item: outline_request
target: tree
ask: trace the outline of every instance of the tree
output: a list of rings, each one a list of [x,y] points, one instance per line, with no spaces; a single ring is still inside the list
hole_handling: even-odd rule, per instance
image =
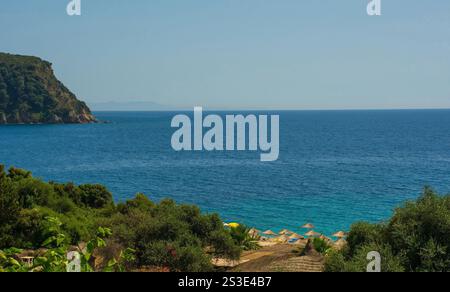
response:
[[[30,172],[14,168],[10,169],[9,173],[4,173],[4,167],[0,165],[0,248],[8,248],[12,247],[34,249],[44,246],[53,250],[56,254],[50,255],[45,259],[40,259],[41,266],[45,266],[44,270],[58,271],[65,260],[60,257],[59,252],[69,244],[73,245],[98,239],[99,226],[110,227],[114,235],[109,239],[110,245],[109,254],[115,255],[114,260],[118,261],[117,250],[124,250],[123,257],[131,258],[127,248],[136,250],[133,264],[168,268],[174,271],[209,271],[213,269],[211,261],[212,257],[223,257],[236,260],[240,256],[241,248],[233,239],[229,232],[224,229],[223,223],[217,214],[203,214],[197,206],[179,205],[171,200],[164,200],[159,203],[154,203],[141,193],[136,198],[116,206],[112,199],[112,194],[102,185],[86,185],[78,186],[72,183],[65,184],[47,183],[33,177]],[[44,218],[55,218],[50,221]],[[105,268],[112,267],[109,263]]]
[[[7,246],[12,246],[15,241],[14,238],[15,237],[13,231],[16,225],[21,209],[18,196],[14,189],[10,178],[5,174],[3,165],[0,165],[0,248]]]
[[[342,252],[332,254],[327,258],[326,269],[330,271],[364,271],[367,263],[365,257],[369,251],[377,251],[381,253],[383,271],[433,272],[450,272],[450,196],[439,196],[427,187],[422,195],[416,202],[408,202],[401,207],[396,209],[391,219],[385,224],[358,223],[352,226],[348,238],[348,244]]]
[[[89,207],[98,209],[103,208],[113,203],[112,194],[104,186],[100,185],[82,185],[78,187],[83,191],[81,200],[85,205]]]

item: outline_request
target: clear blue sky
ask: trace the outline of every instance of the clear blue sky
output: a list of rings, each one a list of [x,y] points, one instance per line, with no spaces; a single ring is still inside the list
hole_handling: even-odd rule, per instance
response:
[[[108,0],[82,0],[83,16],[70,18],[64,11],[69,0],[0,0],[0,51],[39,56],[52,62],[58,77],[82,99],[90,103],[110,101],[151,101],[166,105],[235,108],[289,108],[293,109],[344,108],[419,108],[450,107],[450,0],[383,0],[383,17],[369,17],[366,13],[367,0],[134,0],[130,1]]]

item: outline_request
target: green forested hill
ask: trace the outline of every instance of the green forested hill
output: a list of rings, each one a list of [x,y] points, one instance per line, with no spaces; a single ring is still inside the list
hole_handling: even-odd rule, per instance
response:
[[[94,122],[95,118],[85,103],[77,100],[76,96],[67,89],[61,82],[57,80],[53,72],[51,63],[40,59],[36,57],[15,55],[0,53],[0,124],[20,124],[43,123],[87,123]]]
[[[43,247],[49,248],[47,239],[58,235],[66,249],[70,246],[79,246],[96,238],[98,227],[110,228],[112,234],[108,241],[109,247],[104,249],[105,255],[116,255],[127,248],[135,250],[134,267],[155,267],[167,269],[171,271],[199,272],[213,271],[212,258],[221,258],[238,259],[241,251],[241,235],[234,237],[224,226],[223,222],[217,214],[203,214],[197,206],[179,205],[168,199],[155,203],[142,194],[138,194],[135,198],[119,204],[115,204],[111,193],[103,185],[76,185],[72,183],[60,184],[53,182],[48,183],[32,176],[31,172],[11,167],[7,172],[0,163],[0,272],[12,264],[5,259],[5,254],[17,248],[38,251]],[[56,226],[49,225],[49,217],[61,223]]]

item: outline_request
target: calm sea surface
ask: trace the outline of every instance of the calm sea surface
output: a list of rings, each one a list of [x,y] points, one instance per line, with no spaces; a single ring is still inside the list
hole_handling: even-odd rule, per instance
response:
[[[426,184],[432,186],[441,193],[450,193],[450,110],[413,110],[409,111],[300,111],[280,112],[280,159],[272,163],[261,163],[257,152],[210,153],[174,152],[170,145],[172,132],[170,121],[176,113],[164,112],[124,112],[120,113],[102,112],[96,113],[97,118],[111,123],[87,125],[0,126],[0,163],[29,169],[38,177],[59,182],[98,183],[106,185],[113,193],[116,200],[121,201],[131,198],[140,191],[156,201],[169,196],[179,202],[199,204],[205,212],[218,212],[224,220],[242,222],[260,229],[298,229],[299,225],[310,221],[317,226],[317,230],[328,234],[341,229],[346,229],[356,220],[380,221],[389,217],[393,209],[406,200],[418,197]]]

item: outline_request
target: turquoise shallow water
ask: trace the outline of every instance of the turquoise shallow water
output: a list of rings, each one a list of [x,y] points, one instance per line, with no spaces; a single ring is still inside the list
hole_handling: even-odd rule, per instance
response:
[[[86,125],[0,126],[0,163],[17,166],[31,170],[37,177],[60,182],[103,183],[112,191],[117,202],[125,200],[142,191],[155,201],[168,196],[179,202],[199,204],[205,212],[218,212],[224,220],[242,222],[260,229],[276,229],[286,228],[299,231],[298,226],[308,222],[314,223],[319,231],[329,234],[337,230],[346,229],[356,220],[380,221],[390,216],[394,207],[419,195],[425,185],[430,185],[442,193],[450,192],[450,110],[413,110],[409,111],[297,111],[273,112],[280,115],[280,160],[272,163],[259,162],[259,154],[251,152],[219,153],[174,152],[170,145],[171,134],[170,121],[176,113],[164,112],[150,112],[96,113],[97,117],[111,123]]]

